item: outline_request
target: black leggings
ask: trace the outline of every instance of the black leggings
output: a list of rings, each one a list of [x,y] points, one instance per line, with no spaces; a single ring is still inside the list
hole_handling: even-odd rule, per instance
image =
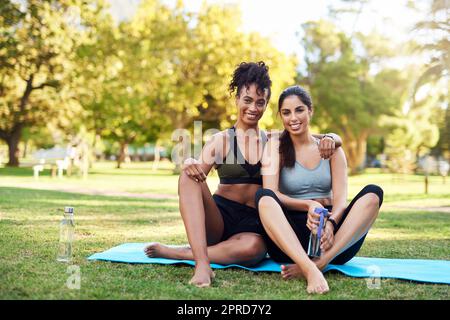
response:
[[[304,250],[307,251],[310,233],[310,230],[306,227],[307,217],[307,211],[299,211],[287,210],[272,190],[262,188],[257,191],[255,201],[257,208],[261,198],[264,196],[268,196],[276,200],[282,209],[288,221],[298,238]],[[334,233],[338,231],[356,201],[363,196],[369,193],[373,193],[377,195],[379,199],[379,206],[380,208],[383,201],[383,191],[379,186],[371,184],[363,188],[353,199],[345,210],[341,219]],[[264,230],[263,236],[267,246],[269,254],[273,260],[283,263],[293,263],[292,259],[285,254],[272,240]],[[366,235],[364,235],[361,239],[348,248],[333,259],[330,264],[342,265],[352,259],[359,251],[365,239]],[[332,206],[324,206],[330,211],[332,211]]]

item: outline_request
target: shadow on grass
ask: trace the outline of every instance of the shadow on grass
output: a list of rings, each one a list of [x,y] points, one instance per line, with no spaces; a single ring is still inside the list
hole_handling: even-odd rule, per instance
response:
[[[17,168],[13,167],[3,167],[5,168],[0,168],[0,177],[3,176],[7,176],[20,177],[24,176],[25,177],[33,177],[33,169],[30,167],[21,167]],[[50,176],[51,174],[51,170],[47,169],[46,169],[41,172],[40,171],[40,176]]]
[[[395,194],[384,194],[384,203],[393,201],[414,200],[430,199],[430,197],[434,199],[450,199],[450,193],[444,194],[446,193],[427,195],[422,193],[410,194],[402,194],[399,193]]]
[[[88,195],[77,193],[60,191],[46,190],[32,189],[12,187],[0,187],[0,194],[2,202],[8,199],[8,195],[15,201],[24,201],[26,202],[44,199],[59,200],[69,200],[74,199],[78,200],[99,201],[99,200],[108,202],[109,201],[131,202],[142,203],[165,203],[169,204],[178,203],[178,200],[171,198],[141,198],[113,196],[93,195]]]
[[[381,213],[375,223],[373,228],[378,232],[382,232],[387,237],[392,237],[394,238],[409,235],[421,234],[425,238],[441,238],[446,239],[450,238],[450,214],[444,212],[416,211],[418,210],[394,211],[389,210]]]
[[[90,174],[88,175],[97,176],[111,176],[115,175],[120,176],[146,176],[153,177],[151,176],[166,177],[176,177],[179,175],[168,170],[160,170],[156,172],[152,172],[151,168],[147,170],[144,169],[132,168],[130,169],[119,169],[103,171],[98,171],[94,169],[88,173]]]
[[[136,176],[146,176],[173,177],[179,175],[174,173],[170,170],[160,169],[154,173],[151,168],[146,169],[144,168],[134,168],[114,169],[100,170],[94,168],[89,171],[89,176],[115,176],[113,175],[121,176],[125,175]],[[0,176],[23,177],[33,177],[33,167],[4,167],[0,169]],[[38,174],[40,176],[51,176],[51,169],[46,168]],[[74,170],[71,177],[78,177],[78,170]]]

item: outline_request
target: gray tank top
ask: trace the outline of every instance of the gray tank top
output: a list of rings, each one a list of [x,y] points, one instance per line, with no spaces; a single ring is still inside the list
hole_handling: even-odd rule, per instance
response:
[[[331,198],[331,172],[329,159],[321,159],[319,165],[313,169],[304,168],[298,161],[295,161],[295,165],[291,168],[283,167],[280,172],[279,185],[280,192],[293,198],[302,199],[308,199]]]

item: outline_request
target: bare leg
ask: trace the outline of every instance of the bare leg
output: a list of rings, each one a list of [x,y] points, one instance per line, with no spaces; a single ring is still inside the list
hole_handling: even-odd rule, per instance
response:
[[[214,274],[210,266],[207,250],[207,242],[217,242],[221,238],[223,231],[223,222],[222,217],[213,199],[205,182],[201,183],[192,180],[182,171],[179,181],[179,203],[180,211],[185,227],[189,243],[192,249],[193,259],[196,263],[195,267],[195,271],[190,283],[200,287],[206,287],[210,285]]]
[[[377,195],[373,193],[367,193],[355,202],[348,214],[342,225],[336,234],[333,246],[329,250],[324,252],[322,256],[315,262],[320,269],[324,269],[334,258],[361,239],[369,230],[377,218],[379,211],[379,199]]]
[[[260,217],[266,231],[270,237],[280,249],[294,261],[299,269],[305,277],[307,281],[307,293],[325,293],[329,291],[328,284],[320,270],[317,267],[308,257],[294,231],[287,220],[280,206],[273,198],[264,195],[259,202],[259,211]]]
[[[233,235],[233,236],[226,240],[215,245],[207,247],[207,252],[210,262],[221,264],[233,264],[235,263],[247,266],[253,265],[259,262],[265,257],[266,249],[263,239],[259,234],[245,232]],[[193,260],[194,256],[192,250],[188,247],[176,247],[176,248],[157,243],[151,243],[146,249],[146,254],[150,257],[158,257],[174,259],[189,260]]]
[[[314,262],[320,270],[323,270],[334,258],[361,239],[369,230],[377,218],[379,210],[379,200],[377,195],[373,193],[368,193],[356,201],[346,218],[341,227],[336,234],[334,243],[331,249],[325,252],[324,252],[322,256]],[[302,278],[303,274],[296,264],[292,264],[290,265],[282,266],[282,275],[284,279]]]

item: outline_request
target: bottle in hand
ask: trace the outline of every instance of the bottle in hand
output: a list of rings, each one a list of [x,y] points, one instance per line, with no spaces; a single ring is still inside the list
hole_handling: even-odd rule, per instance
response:
[[[311,231],[308,248],[308,256],[312,258],[319,257],[321,256],[321,247],[320,249],[321,241],[321,237],[323,233],[325,225],[326,220],[328,216],[328,210],[325,208],[315,208],[314,212],[320,214],[320,219],[319,226],[315,226]]]

